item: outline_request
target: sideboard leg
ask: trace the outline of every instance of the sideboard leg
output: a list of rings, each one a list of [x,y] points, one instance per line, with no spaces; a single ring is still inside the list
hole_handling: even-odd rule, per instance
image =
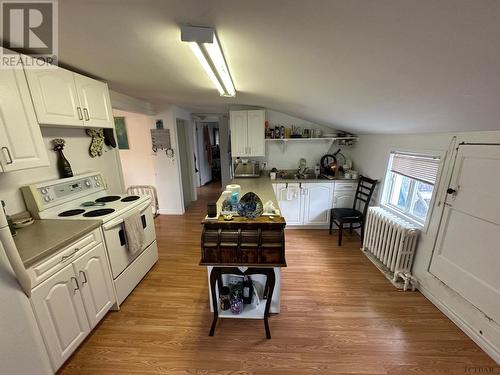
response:
[[[220,271],[215,267],[211,269],[210,280],[210,284],[212,300],[213,310],[214,312],[213,321],[210,329],[209,336],[213,336],[214,334],[218,318],[218,303],[216,295],[216,284],[218,279],[220,275]]]

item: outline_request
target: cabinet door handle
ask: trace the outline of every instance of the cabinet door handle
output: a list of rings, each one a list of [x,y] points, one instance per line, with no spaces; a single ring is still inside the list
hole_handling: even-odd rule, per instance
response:
[[[83,108],[83,111],[85,116],[85,120],[88,121],[90,120],[89,115],[88,109],[87,108]]]
[[[70,258],[71,258],[80,250],[79,248],[75,248],[75,249],[72,254],[66,255],[61,257],[61,261],[60,261],[61,263],[65,261]]]
[[[77,111],[79,120],[83,120],[83,118],[82,111],[80,107],[77,107]]]
[[[81,277],[82,275],[83,277],[82,286],[86,283],[88,282],[87,277],[85,271],[81,270],[79,272]]]
[[[2,151],[6,151],[7,153],[8,158],[9,160],[5,163],[8,164],[13,164],[13,161],[9,148],[4,146],[2,147]]]
[[[76,293],[76,291],[80,289],[80,287],[78,281],[76,277],[71,277],[71,281],[74,289],[73,292],[75,295]]]

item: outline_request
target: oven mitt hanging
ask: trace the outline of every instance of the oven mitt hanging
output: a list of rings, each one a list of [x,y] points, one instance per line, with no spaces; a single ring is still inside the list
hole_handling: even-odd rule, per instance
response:
[[[92,140],[89,149],[89,153],[91,157],[102,156],[102,152],[104,140],[104,136],[103,129],[86,129],[86,132],[88,136],[92,137]]]
[[[116,148],[117,144],[115,139],[113,129],[109,128],[105,128],[107,129],[104,129],[104,143],[108,146],[113,147],[111,148]]]

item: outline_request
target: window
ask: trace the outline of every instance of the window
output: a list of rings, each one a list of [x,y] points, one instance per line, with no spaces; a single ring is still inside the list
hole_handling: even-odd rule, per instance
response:
[[[387,207],[405,216],[409,219],[423,226],[425,225],[432,201],[434,187],[436,182],[440,164],[440,158],[436,157],[399,153],[391,153],[384,191],[383,204]]]

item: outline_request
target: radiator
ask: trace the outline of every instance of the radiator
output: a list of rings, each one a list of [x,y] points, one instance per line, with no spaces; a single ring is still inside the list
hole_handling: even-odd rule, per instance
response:
[[[410,285],[413,291],[416,286],[417,281],[411,274],[411,270],[414,258],[417,240],[420,230],[414,225],[408,222],[380,207],[369,207],[365,224],[365,235],[362,249],[365,254],[384,274],[395,286],[401,289],[407,290]]]

